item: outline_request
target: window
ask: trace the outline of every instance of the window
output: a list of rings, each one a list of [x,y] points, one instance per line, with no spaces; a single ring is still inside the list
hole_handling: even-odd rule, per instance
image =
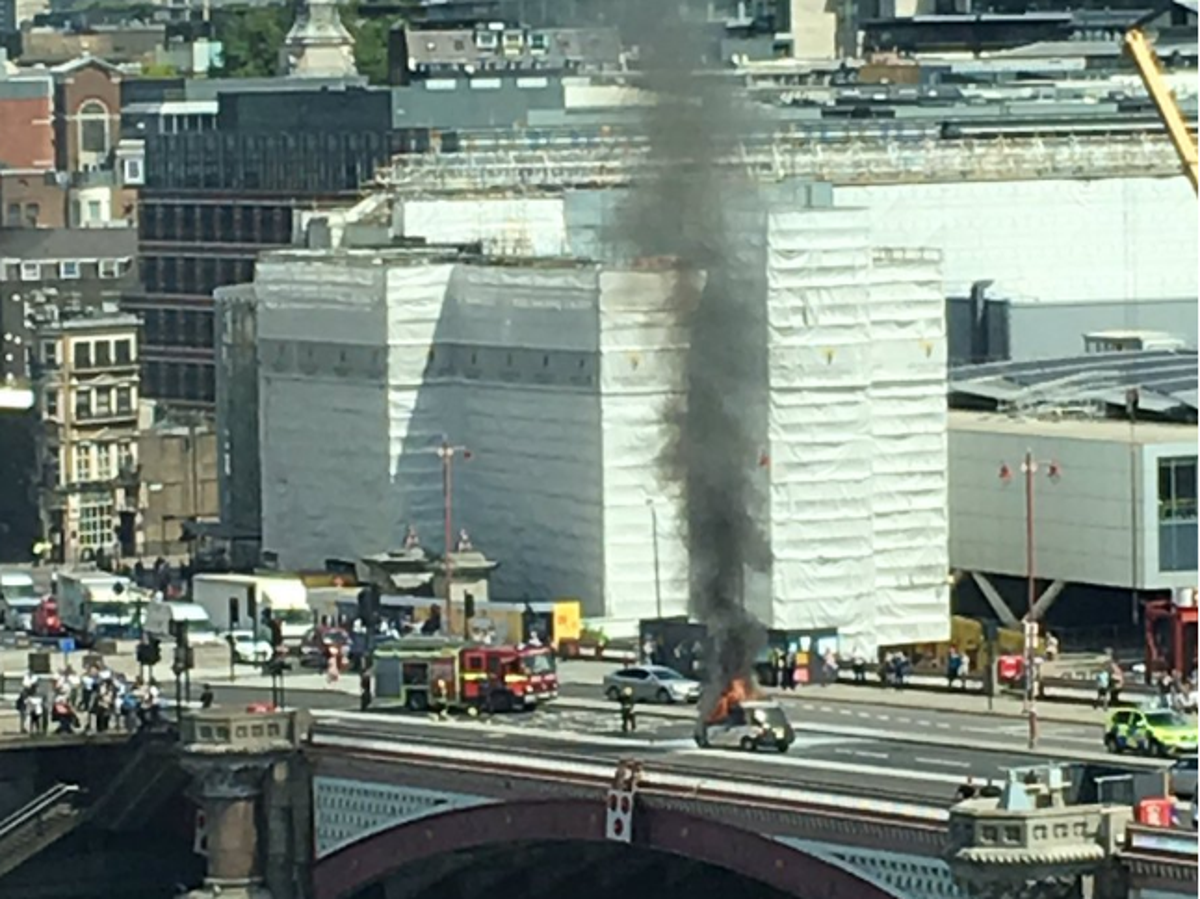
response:
[[[57,389],[46,389],[44,397],[44,406],[46,418],[57,419],[59,412],[59,395]]]
[[[91,390],[87,388],[76,389],[75,396],[75,405],[74,409],[75,417],[79,419],[88,419],[91,415]]]
[[[119,260],[111,259],[103,259],[99,261],[99,277],[108,279],[117,278],[120,273],[120,265]]]
[[[41,279],[41,264],[37,262],[21,262],[20,267],[20,278],[24,281],[36,281]]]
[[[6,206],[5,225],[9,227],[19,227],[21,223],[21,208],[19,204],[11,203]]]
[[[87,203],[87,222],[100,222],[103,218],[101,202],[97,200],[89,200]]]
[[[118,387],[116,391],[116,411],[120,414],[126,414],[131,413],[133,408],[132,395],[132,388],[128,387]]]
[[[102,481],[111,480],[113,476],[113,447],[111,443],[102,442],[95,445],[96,455],[96,479]]]
[[[1192,457],[1160,458],[1158,468],[1159,567],[1161,571],[1194,571],[1197,567],[1197,457]]]
[[[77,115],[79,134],[79,142],[81,153],[106,155],[109,148],[109,134],[110,122],[108,110],[102,103],[96,100],[89,100],[81,106]]]
[[[135,465],[133,444],[129,441],[123,441],[118,444],[118,466],[121,471],[132,471]]]
[[[36,203],[27,203],[24,209],[25,225],[30,228],[35,228],[39,225],[40,211],[40,205]]]
[[[44,364],[48,367],[56,367],[58,364],[58,345],[57,341],[45,341],[42,345],[42,359]]]
[[[91,366],[91,343],[84,341],[76,341],[73,345],[73,363],[76,368],[87,368]]]
[[[99,387],[94,390],[95,398],[95,414],[99,417],[106,417],[112,415],[112,389],[108,387]]]
[[[64,261],[59,264],[59,278],[65,280],[75,280],[81,278],[80,265],[79,261]]]
[[[139,185],[143,183],[143,173],[142,160],[137,158],[128,158],[123,160],[123,179],[126,184]]]
[[[113,519],[113,505],[111,501],[100,501],[83,504],[80,509],[79,532],[79,543],[82,548],[98,549],[110,546],[114,542]]]
[[[87,482],[91,480],[93,471],[92,464],[92,445],[85,443],[81,443],[76,446],[74,451],[75,459],[75,480],[78,482]]]
[[[112,343],[108,340],[97,340],[94,344],[94,364],[98,367],[110,366],[112,363]]]

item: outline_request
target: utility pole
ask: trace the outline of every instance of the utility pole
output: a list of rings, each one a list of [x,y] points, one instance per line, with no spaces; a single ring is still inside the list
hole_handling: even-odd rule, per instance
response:
[[[1030,748],[1035,748],[1038,737],[1037,710],[1037,696],[1036,645],[1038,636],[1035,540],[1035,476],[1041,464],[1046,466],[1048,476],[1053,480],[1059,476],[1060,468],[1055,461],[1038,462],[1034,456],[1032,450],[1027,450],[1019,467],[1024,478],[1025,508],[1025,532],[1027,607],[1023,622],[1023,650],[1025,673],[1024,707],[1028,722],[1028,743]],[[1011,479],[1011,471],[1006,463],[1001,465],[1000,479],[1007,484]]]
[[[661,621],[663,617],[660,564],[659,539],[659,534],[656,503],[652,498],[647,498],[646,502],[650,511],[652,534],[654,578],[656,609],[656,618]]]
[[[441,460],[443,473],[444,553],[443,559],[445,584],[445,618],[443,627],[446,633],[450,633],[452,618],[453,539],[452,506],[453,480],[453,461],[456,455],[461,454],[464,460],[471,458],[471,451],[464,446],[450,444],[448,437],[443,436],[442,442],[435,451]],[[464,631],[469,631],[469,623],[464,620]]]

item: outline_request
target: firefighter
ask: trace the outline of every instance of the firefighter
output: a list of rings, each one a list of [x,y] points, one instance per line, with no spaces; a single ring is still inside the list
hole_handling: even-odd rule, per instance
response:
[[[621,729],[622,733],[627,733],[631,731],[636,731],[636,716],[635,703],[632,688],[628,686],[624,688],[619,696],[619,700],[621,721]]]
[[[440,678],[435,682],[434,693],[434,707],[438,720],[446,720],[448,716],[449,695],[448,686],[445,679]]]

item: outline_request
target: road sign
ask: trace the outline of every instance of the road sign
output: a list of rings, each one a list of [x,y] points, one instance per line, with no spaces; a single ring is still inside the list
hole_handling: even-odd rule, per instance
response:
[[[74,638],[60,638],[58,644],[60,652],[65,655],[74,652],[76,648],[76,646]]]

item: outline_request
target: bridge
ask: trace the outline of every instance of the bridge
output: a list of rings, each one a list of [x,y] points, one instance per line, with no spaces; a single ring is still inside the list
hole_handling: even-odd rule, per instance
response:
[[[1130,810],[1057,809],[1053,824],[1028,825],[1029,814],[951,809],[957,775],[906,773],[771,755],[740,756],[689,750],[671,740],[651,742],[535,733],[522,726],[458,723],[353,713],[253,713],[217,707],[183,719],[180,741],[107,742],[106,790],[65,783],[78,765],[78,747],[47,745],[7,769],[37,763],[39,793],[0,825],[0,895],[67,896],[68,892],[25,891],[54,865],[50,845],[70,846],[72,828],[91,828],[88,844],[115,845],[95,833],[113,833],[124,846],[143,821],[163,840],[172,820],[200,821],[199,833],[187,827],[165,853],[176,862],[164,892],[126,890],[113,895],[178,895],[264,899],[440,899],[491,895],[609,897],[652,884],[658,897],[746,896],[851,899],[1081,895],[1084,883],[1105,885],[1096,896],[1159,899],[1197,894],[1195,832],[1130,825]],[[992,828],[995,846],[971,843]],[[1018,825],[1021,837],[1004,842]]]

